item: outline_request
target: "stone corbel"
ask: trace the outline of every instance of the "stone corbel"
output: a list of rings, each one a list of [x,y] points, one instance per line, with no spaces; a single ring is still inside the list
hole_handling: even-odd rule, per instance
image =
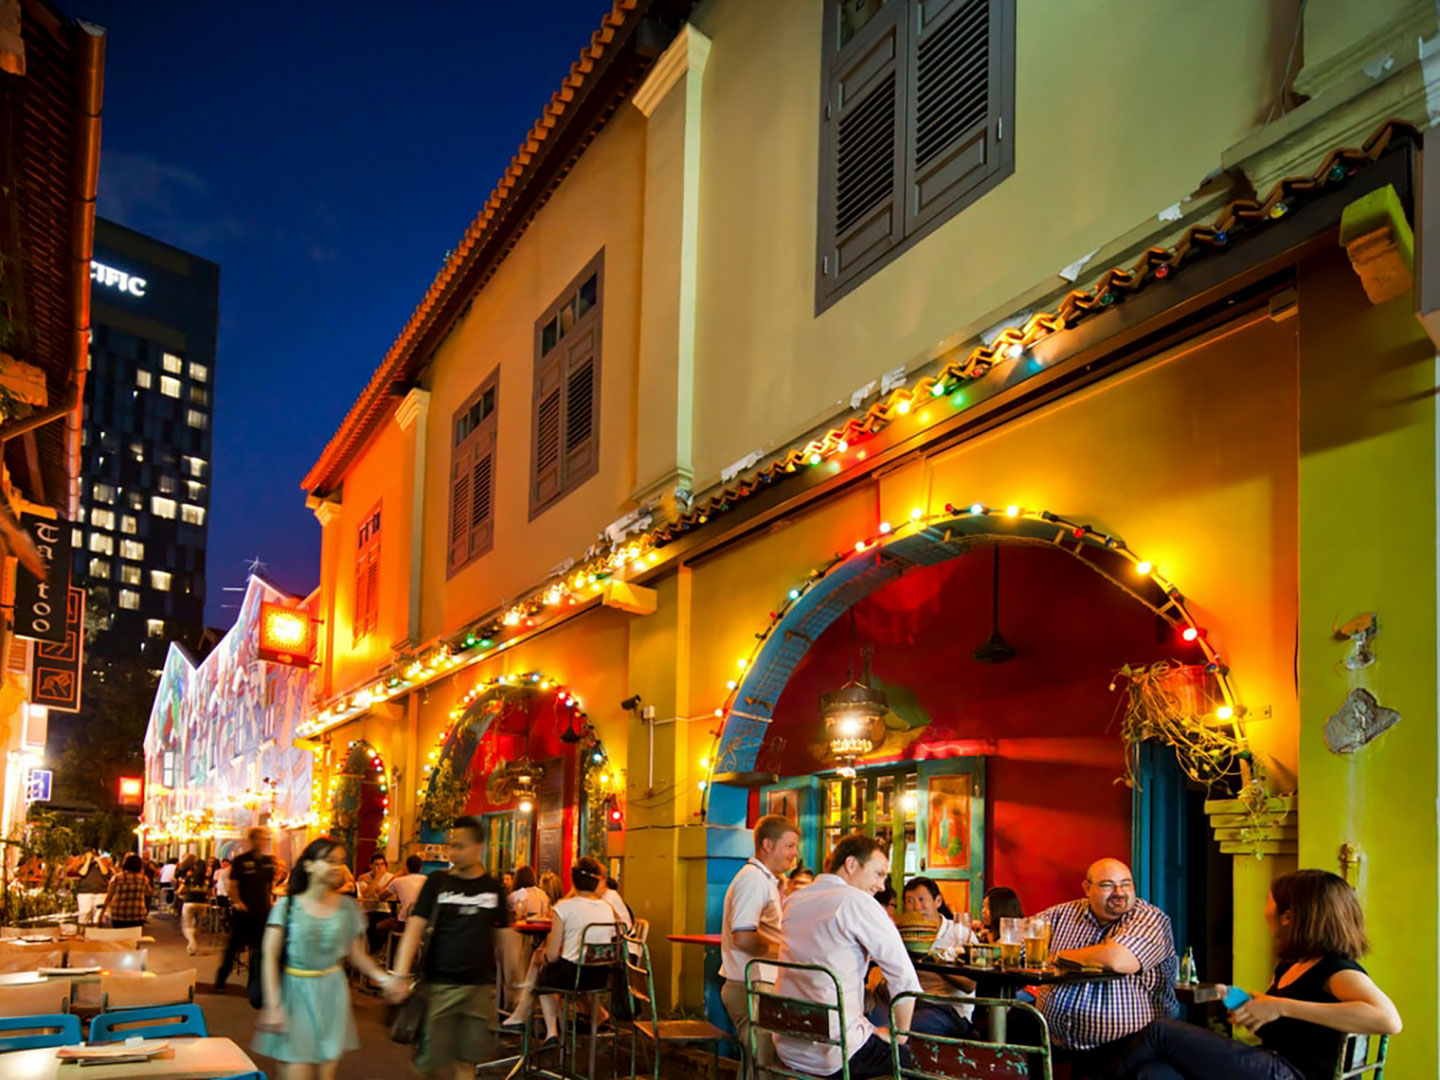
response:
[[[1390,184],[1348,204],[1342,213],[1340,239],[1371,303],[1377,305],[1409,292],[1414,285],[1414,235],[1397,194]]]

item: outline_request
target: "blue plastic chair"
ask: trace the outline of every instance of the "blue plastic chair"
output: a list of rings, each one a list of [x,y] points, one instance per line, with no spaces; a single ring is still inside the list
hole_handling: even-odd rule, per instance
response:
[[[241,1074],[235,1074],[221,1078],[217,1078],[217,1080],[268,1080],[267,1076],[264,1072],[258,1071],[254,1071]]]
[[[39,1034],[0,1036],[0,1052],[14,1050],[53,1047],[78,1044],[82,1039],[79,1018],[73,1014],[51,1014],[44,1015],[9,1017],[0,1017],[0,1033],[11,1031],[32,1031],[38,1029],[48,1029]]]
[[[90,1023],[90,1042],[119,1041],[131,1036],[138,1035],[148,1038],[161,1038],[177,1036],[209,1036],[202,1009],[195,1005],[173,1005],[123,1010],[98,1014]]]

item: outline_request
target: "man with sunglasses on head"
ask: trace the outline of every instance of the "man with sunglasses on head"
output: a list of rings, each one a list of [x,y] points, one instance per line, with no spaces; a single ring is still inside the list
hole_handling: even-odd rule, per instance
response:
[[[1047,1021],[1057,1060],[1070,1062],[1075,1077],[1108,1077],[1131,1038],[1155,1019],[1171,1017],[1179,1012],[1174,992],[1178,965],[1170,918],[1157,907],[1137,897],[1131,869],[1117,859],[1103,857],[1088,868],[1083,884],[1084,898],[1060,904],[1040,913],[1051,925],[1050,949],[1055,960],[1100,967],[1123,977],[1039,987],[1036,1004]]]

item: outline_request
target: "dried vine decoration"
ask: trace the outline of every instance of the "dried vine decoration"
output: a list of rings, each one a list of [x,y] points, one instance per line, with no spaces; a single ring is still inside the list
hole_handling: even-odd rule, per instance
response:
[[[419,817],[424,824],[433,829],[446,829],[462,814],[470,793],[471,783],[467,771],[457,771],[452,760],[435,772],[423,798]]]
[[[1136,771],[1139,744],[1154,740],[1173,747],[1180,767],[1191,780],[1209,789],[1242,785],[1242,763],[1255,766],[1244,737],[1226,725],[1207,722],[1207,717],[1215,717],[1217,693],[1205,666],[1180,664],[1174,661],[1158,661],[1145,667],[1122,666],[1109,688],[1114,691],[1124,679],[1129,698],[1122,717],[1121,734],[1126,750],[1125,775],[1120,779],[1131,788],[1139,787]]]

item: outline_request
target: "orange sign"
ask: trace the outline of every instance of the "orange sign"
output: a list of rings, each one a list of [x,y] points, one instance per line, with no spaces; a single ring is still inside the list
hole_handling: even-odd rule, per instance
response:
[[[259,624],[258,658],[263,661],[307,668],[311,664],[313,622],[305,611],[262,601]]]
[[[124,805],[138,805],[142,802],[143,788],[143,780],[139,777],[120,777],[119,782],[119,804]]]

